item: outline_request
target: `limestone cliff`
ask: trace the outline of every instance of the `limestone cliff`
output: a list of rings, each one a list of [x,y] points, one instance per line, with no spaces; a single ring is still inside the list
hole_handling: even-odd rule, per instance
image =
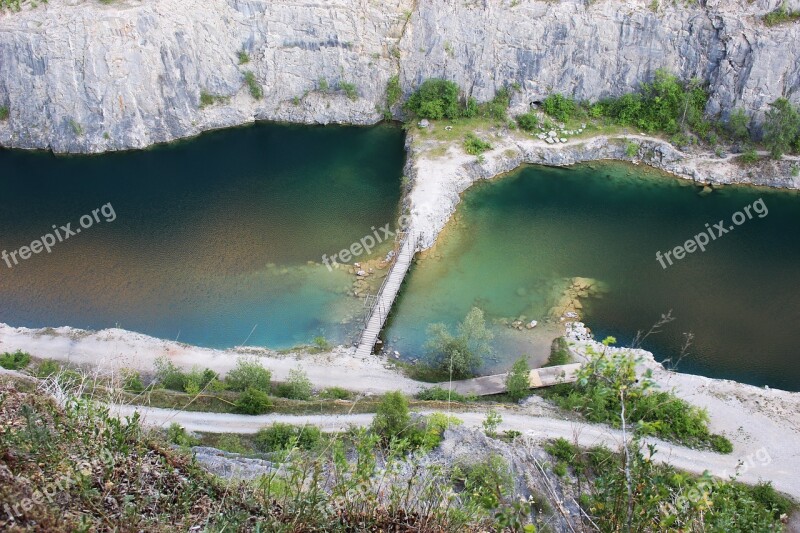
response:
[[[700,77],[709,83],[711,95],[708,112],[725,114],[740,105],[759,118],[770,102],[781,95],[800,102],[800,24],[766,28],[759,17],[775,8],[779,0],[725,2],[710,0],[703,5],[611,0],[550,2],[538,0],[116,0],[106,5],[95,0],[51,0],[46,4],[26,1],[21,12],[0,11],[0,107],[8,107],[9,117],[0,122],[0,146],[51,149],[57,152],[92,152],[139,147],[261,119],[311,123],[374,123],[382,118],[387,80],[397,74],[406,93],[427,77],[451,78],[479,100],[491,98],[499,86],[519,84],[512,105],[519,111],[554,90],[586,100],[633,90],[658,67],[666,67],[685,78]],[[265,96],[254,100],[243,76],[251,71]],[[221,99],[201,107],[200,93]],[[240,65],[239,51],[246,51],[249,61]]]

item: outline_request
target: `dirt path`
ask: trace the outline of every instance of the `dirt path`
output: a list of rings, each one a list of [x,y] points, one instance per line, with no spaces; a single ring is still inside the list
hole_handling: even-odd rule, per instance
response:
[[[241,433],[248,434],[276,422],[314,425],[327,432],[343,431],[352,426],[368,426],[372,420],[373,414],[335,415],[270,415],[252,416],[232,414],[189,412],[155,408],[138,407],[118,405],[112,411],[125,417],[138,410],[146,424],[161,426],[177,423],[192,431]],[[658,461],[668,463],[680,469],[700,475],[706,470],[721,478],[727,478],[734,474],[741,462],[739,481],[755,483],[768,479],[779,490],[800,500],[800,479],[795,470],[779,464],[767,453],[737,453],[722,455],[711,452],[694,450],[655,439],[646,441],[657,445],[658,450],[654,458]],[[605,426],[509,412],[505,412],[499,429],[521,431],[531,443],[562,437],[586,447],[602,445],[617,449],[622,441],[621,431]],[[469,427],[480,428],[485,417],[485,412],[461,412],[454,414]],[[425,410],[421,414],[431,414]]]

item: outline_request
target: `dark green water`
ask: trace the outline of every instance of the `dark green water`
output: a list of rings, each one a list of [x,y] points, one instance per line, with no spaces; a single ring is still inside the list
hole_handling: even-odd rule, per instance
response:
[[[599,339],[613,334],[622,345],[630,342],[638,329],[646,330],[670,309],[676,319],[643,345],[662,359],[679,353],[684,331],[695,334],[690,356],[678,367],[683,371],[800,391],[800,361],[795,334],[800,318],[800,194],[732,186],[701,197],[693,184],[648,172],[640,167],[606,164],[563,169],[529,167],[494,182],[479,184],[468,190],[455,218],[432,255],[419,261],[410,274],[386,336],[390,343],[408,357],[421,355],[427,323],[439,321],[454,324],[476,304],[492,319],[522,315],[539,320],[547,313],[554,280],[578,276],[602,280],[609,290],[604,297],[587,301],[584,318]],[[723,218],[730,227],[731,215],[762,197],[769,213],[761,219],[757,216],[709,244],[705,252],[694,252],[665,270],[657,263],[655,252],[670,250]],[[520,354],[546,358],[529,332],[510,334],[510,328],[496,326],[497,363],[488,367],[505,367]]]
[[[110,202],[117,216],[113,222],[103,221],[10,269],[0,261],[0,321],[16,326],[38,327],[67,325],[96,329],[114,326],[206,346],[225,347],[243,344],[285,347],[309,341],[318,334],[338,343],[356,328],[345,321],[362,311],[360,301],[345,294],[353,280],[342,271],[330,272],[320,264],[322,254],[332,254],[396,218],[404,156],[402,130],[394,127],[356,128],[334,127],[320,128],[262,125],[206,134],[196,139],[144,151],[95,156],[65,157],[15,151],[0,151],[0,250],[13,251],[50,231],[53,224],[78,226],[79,217]]]

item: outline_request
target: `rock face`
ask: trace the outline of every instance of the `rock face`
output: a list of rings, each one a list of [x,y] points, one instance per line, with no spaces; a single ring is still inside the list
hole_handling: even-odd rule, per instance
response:
[[[51,0],[46,4],[25,4],[21,12],[0,11],[0,107],[8,107],[9,118],[0,122],[0,144],[9,147],[48,148],[58,152],[91,152],[135,148],[260,119],[308,123],[375,123],[384,115],[386,82],[396,74],[406,95],[427,77],[443,77],[454,80],[470,95],[486,101],[503,85],[519,86],[511,104],[518,113],[555,90],[585,100],[632,91],[661,66],[687,78],[698,77],[708,82],[711,95],[708,112],[724,116],[739,105],[753,113],[757,125],[769,102],[780,96],[800,100],[800,24],[766,28],[759,17],[775,8],[781,0],[734,1],[709,0],[692,6],[663,2],[659,8],[645,0],[626,2],[616,0],[547,2],[539,0],[327,0],[323,3],[310,0],[118,0],[106,6],[95,0]],[[264,98],[252,98],[244,75],[250,71]],[[221,99],[201,107],[201,92]],[[240,65],[239,52],[246,51],[249,61]]]

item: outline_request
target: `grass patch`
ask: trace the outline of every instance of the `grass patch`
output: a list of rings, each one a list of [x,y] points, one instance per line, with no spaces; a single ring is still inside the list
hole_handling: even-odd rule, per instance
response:
[[[245,50],[241,50],[237,52],[237,54],[238,64],[241,65],[249,63],[250,59],[249,55]]]
[[[3,121],[8,119],[9,115],[9,108],[5,106],[1,106],[3,107],[0,107],[0,121]]]
[[[465,152],[471,155],[479,155],[489,150],[492,148],[491,144],[483,140],[473,133],[469,133],[464,137],[463,145]]]
[[[205,107],[210,106],[216,103],[223,103],[229,100],[227,97],[219,95],[214,95],[205,91],[201,91],[200,96],[200,101],[199,106],[201,109]]]
[[[800,11],[791,10],[784,2],[775,10],[763,16],[763,22],[770,27],[778,25],[785,24],[800,20]]]
[[[354,101],[358,99],[358,93],[356,85],[352,83],[340,81],[337,86],[339,90],[343,91],[347,96],[350,100]]]
[[[246,71],[244,74],[244,80],[252,97],[257,100],[260,100],[263,96],[263,91],[261,86],[256,79],[254,73],[250,71]]]

